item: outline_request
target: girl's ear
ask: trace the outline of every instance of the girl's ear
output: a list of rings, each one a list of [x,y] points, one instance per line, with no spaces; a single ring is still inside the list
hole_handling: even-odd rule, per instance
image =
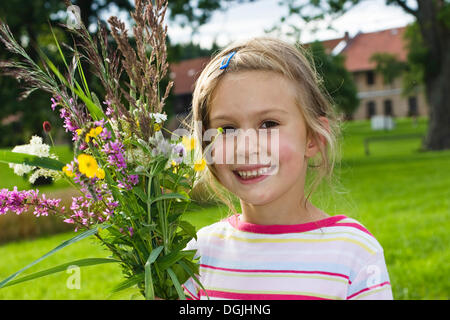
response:
[[[310,134],[307,139],[306,150],[305,155],[306,157],[311,158],[315,156],[320,150],[326,146],[326,138],[318,133],[314,133],[316,134]],[[322,127],[329,132],[330,132],[330,128],[328,119],[325,117],[318,117],[321,122]]]

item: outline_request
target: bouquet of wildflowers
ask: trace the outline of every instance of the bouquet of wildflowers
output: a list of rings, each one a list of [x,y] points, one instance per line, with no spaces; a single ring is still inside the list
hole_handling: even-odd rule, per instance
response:
[[[19,214],[33,207],[35,216],[52,214],[60,216],[65,222],[73,225],[77,235],[54,249],[39,259],[0,282],[0,288],[63,270],[70,264],[85,266],[103,263],[120,263],[126,280],[115,287],[114,292],[134,287],[147,299],[161,298],[166,299],[185,298],[181,284],[190,277],[197,279],[198,265],[194,259],[195,251],[183,249],[196,233],[195,227],[182,218],[191,200],[189,194],[198,179],[198,173],[205,168],[205,161],[202,155],[197,154],[191,137],[172,135],[171,139],[165,139],[162,132],[166,118],[163,108],[172,85],[171,81],[163,91],[160,84],[168,69],[165,37],[168,29],[163,24],[167,6],[166,1],[158,0],[155,5],[150,1],[136,0],[135,9],[131,14],[134,21],[133,33],[135,47],[130,44],[124,23],[113,17],[108,20],[114,44],[113,49],[106,27],[99,23],[97,35],[93,37],[79,20],[77,28],[70,28],[75,40],[74,47],[66,46],[71,56],[69,60],[53,32],[55,43],[65,67],[63,72],[41,51],[42,64],[35,63],[17,42],[4,22],[0,23],[0,39],[8,50],[18,55],[21,60],[1,62],[3,72],[24,81],[27,85],[24,96],[37,89],[52,93],[51,108],[63,118],[65,131],[71,134],[74,145],[74,159],[69,163],[61,163],[39,136],[34,136],[28,145],[18,146],[11,151],[0,151],[0,161],[8,162],[18,175],[30,174],[30,182],[40,176],[65,179],[80,191],[80,195],[73,197],[70,208],[60,207],[60,199],[48,199],[37,190],[24,191],[1,189],[0,194],[0,215],[11,211]],[[20,273],[64,247],[93,235],[111,252],[111,258],[92,258],[79,260],[20,278]],[[82,66],[81,61],[89,63],[93,73],[100,81],[104,90],[102,98],[90,90]]]

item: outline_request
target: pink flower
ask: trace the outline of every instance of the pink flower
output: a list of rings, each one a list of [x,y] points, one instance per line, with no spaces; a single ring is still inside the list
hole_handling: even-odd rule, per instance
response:
[[[10,211],[14,212],[18,215],[26,211],[31,207],[35,207],[33,213],[36,217],[43,215],[48,217],[49,211],[58,211],[63,212],[64,208],[60,209],[59,206],[61,199],[47,199],[44,193],[41,197],[38,196],[39,190],[30,190],[18,191],[16,186],[11,192],[7,189],[2,189],[0,192],[0,215]]]

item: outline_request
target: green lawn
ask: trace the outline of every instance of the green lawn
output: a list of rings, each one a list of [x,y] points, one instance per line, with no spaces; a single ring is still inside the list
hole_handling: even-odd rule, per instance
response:
[[[384,248],[395,299],[450,299],[450,284],[448,280],[450,255],[450,234],[450,151],[436,152],[420,152],[420,139],[379,141],[370,145],[371,156],[365,156],[363,142],[365,137],[380,135],[386,136],[413,133],[426,133],[427,119],[420,119],[417,127],[413,126],[410,119],[397,119],[397,127],[391,132],[372,132],[368,120],[345,123],[342,147],[343,158],[336,170],[337,181],[333,190],[323,186],[311,201],[331,215],[344,214],[360,221],[372,232]],[[107,299],[111,288],[121,280],[120,270],[117,266],[105,264],[81,269],[81,290],[69,290],[66,285],[69,274],[62,273],[0,290],[0,299]],[[0,247],[0,280],[16,271],[72,236],[68,233],[36,240],[11,243]],[[101,257],[109,254],[90,240],[85,240],[59,252],[31,269],[31,272],[69,261],[89,257]],[[210,207],[191,211],[186,217],[198,227],[205,226],[223,217],[227,209]],[[8,174],[0,167],[0,178]],[[0,188],[5,185],[1,179]]]

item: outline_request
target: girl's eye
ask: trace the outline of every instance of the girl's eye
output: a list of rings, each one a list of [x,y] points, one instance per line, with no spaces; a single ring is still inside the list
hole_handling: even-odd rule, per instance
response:
[[[274,121],[264,121],[262,125],[263,129],[267,129],[278,125],[279,124]],[[265,123],[266,125],[264,128]]]
[[[223,126],[222,128],[225,134],[229,133],[233,133],[235,129],[234,127],[230,126]]]

